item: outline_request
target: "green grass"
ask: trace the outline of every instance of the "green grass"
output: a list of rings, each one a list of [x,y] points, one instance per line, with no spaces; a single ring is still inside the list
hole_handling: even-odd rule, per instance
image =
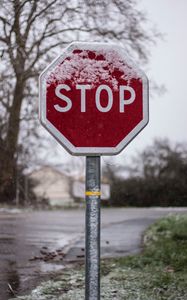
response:
[[[148,228],[143,238],[144,250],[141,255],[125,257],[118,260],[121,262],[119,263],[123,265],[142,268],[148,266],[156,268],[171,268],[174,272],[181,271],[187,272],[187,215],[176,215],[164,218],[158,221],[154,224]]]
[[[142,254],[115,259],[101,261],[101,299],[106,300],[114,299],[123,300],[187,300],[187,215],[176,215],[167,217],[160,220],[148,228],[143,238],[144,250]],[[48,299],[53,300],[79,300],[84,299],[84,267],[71,270],[67,270],[53,281],[48,281],[32,292],[31,296],[20,298],[26,300],[44,300]]]
[[[142,254],[134,256],[130,256],[122,258],[116,260],[116,267],[126,271],[129,267],[129,274],[131,274],[134,284],[139,291],[139,298],[133,298],[136,299],[156,299],[160,300],[169,299],[175,300],[180,299],[187,299],[187,215],[176,215],[161,219],[150,227],[146,232],[143,239],[144,246],[144,250]],[[127,297],[126,299],[132,299]],[[126,279],[122,276],[124,280]],[[136,278],[134,283],[135,276]]]

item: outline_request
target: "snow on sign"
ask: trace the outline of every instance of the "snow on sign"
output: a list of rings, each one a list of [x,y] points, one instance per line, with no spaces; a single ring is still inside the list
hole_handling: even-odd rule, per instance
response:
[[[148,81],[145,75],[128,57],[122,48],[116,45],[95,43],[84,43],[76,42],[69,45],[58,58],[47,67],[40,76],[40,120],[43,125],[71,154],[80,155],[111,155],[119,153],[148,123]]]

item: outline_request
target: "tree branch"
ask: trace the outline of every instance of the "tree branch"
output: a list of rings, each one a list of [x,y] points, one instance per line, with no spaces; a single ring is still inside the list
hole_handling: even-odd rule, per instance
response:
[[[29,32],[32,24],[32,19],[33,15],[35,12],[37,8],[37,2],[39,1],[35,0],[34,1],[32,7],[30,11],[30,13],[27,20],[27,25],[25,31],[23,35],[24,40],[26,41],[28,37]]]
[[[32,22],[33,24],[35,20],[40,16],[44,14],[46,13],[44,12],[47,12],[50,7],[54,5],[52,4],[55,4],[56,0],[53,0],[52,2],[45,6],[45,8],[41,10],[35,15],[30,19],[29,25],[31,28]]]

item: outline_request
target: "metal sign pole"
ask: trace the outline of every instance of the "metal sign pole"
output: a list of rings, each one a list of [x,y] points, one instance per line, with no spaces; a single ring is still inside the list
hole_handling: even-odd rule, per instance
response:
[[[100,300],[100,193],[100,156],[87,156],[86,159],[86,212],[86,243],[85,247],[86,251],[86,262],[85,260],[86,267],[85,290],[85,300]]]

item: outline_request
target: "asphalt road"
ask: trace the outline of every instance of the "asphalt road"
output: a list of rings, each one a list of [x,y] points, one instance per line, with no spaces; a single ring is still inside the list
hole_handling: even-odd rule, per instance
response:
[[[47,278],[53,277],[53,272],[63,269],[65,265],[78,259],[84,259],[84,227],[85,213],[83,209],[78,209],[74,210],[52,211],[28,212],[13,212],[0,210],[0,300],[4,300],[8,299],[14,294],[22,294],[26,293],[40,281]],[[126,255],[130,253],[135,253],[141,250],[141,236],[146,227],[157,219],[171,212],[187,213],[187,208],[170,209],[156,208],[147,209],[117,208],[115,209],[102,209],[101,218],[102,222],[101,239],[101,253],[102,257],[110,257]]]

